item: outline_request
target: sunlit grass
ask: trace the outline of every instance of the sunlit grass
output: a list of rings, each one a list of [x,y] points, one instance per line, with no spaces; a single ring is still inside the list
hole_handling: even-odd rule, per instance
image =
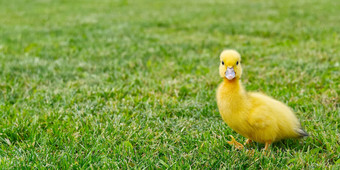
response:
[[[340,164],[340,139],[339,92],[340,2],[336,1],[301,0],[297,1],[226,1],[222,0],[160,1],[145,0],[141,1],[93,1],[87,0],[61,1],[31,0],[0,1],[0,169],[31,167],[42,168],[46,167],[66,169],[71,168],[176,168],[181,169],[196,168],[288,168],[338,168]],[[256,143],[246,149],[255,151],[253,155],[246,151],[237,151],[226,143],[230,133],[240,141],[246,140],[230,129],[222,120],[218,112],[215,99],[215,92],[220,79],[218,75],[219,53],[226,48],[236,49],[241,53],[244,71],[242,80],[247,90],[263,92],[289,105],[296,113],[305,129],[312,136],[301,140],[287,140],[273,144],[270,153],[264,154],[261,149],[265,146]]]

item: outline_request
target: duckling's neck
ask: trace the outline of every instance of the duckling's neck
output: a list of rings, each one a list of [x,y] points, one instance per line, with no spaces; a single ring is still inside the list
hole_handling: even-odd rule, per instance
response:
[[[230,105],[231,108],[235,108],[233,106],[238,109],[237,105],[245,105],[245,103],[248,103],[247,93],[246,92],[242,85],[241,81],[237,78],[236,78],[232,80],[224,79],[223,85],[224,91],[227,95],[225,96],[229,96],[226,99]]]
[[[236,78],[231,80],[225,79],[224,78],[223,86],[227,89],[229,93],[239,94],[243,92],[244,90],[244,89],[241,82],[238,78]]]
[[[241,79],[236,78],[231,80],[225,79],[224,78],[223,85],[226,90],[227,90],[228,94],[233,95],[235,95],[242,96],[246,94],[242,84],[240,80]]]

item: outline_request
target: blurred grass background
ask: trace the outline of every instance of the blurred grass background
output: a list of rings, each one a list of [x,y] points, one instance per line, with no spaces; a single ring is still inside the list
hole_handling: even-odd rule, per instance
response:
[[[175,0],[169,1],[155,0],[122,1],[62,0],[0,0],[0,169],[17,168],[121,168],[178,168],[182,169],[195,168],[291,168],[340,168],[339,102],[340,1],[324,0],[273,1],[259,0]],[[230,133],[240,141],[246,140],[230,129],[222,120],[218,112],[215,99],[215,91],[220,79],[218,75],[219,53],[226,48],[236,49],[241,53],[244,72],[242,80],[247,90],[263,92],[289,105],[296,113],[304,127],[312,136],[302,140],[287,140],[274,144],[269,155],[262,154],[263,144],[256,144],[247,148],[256,150],[254,155],[235,150],[226,143]]]

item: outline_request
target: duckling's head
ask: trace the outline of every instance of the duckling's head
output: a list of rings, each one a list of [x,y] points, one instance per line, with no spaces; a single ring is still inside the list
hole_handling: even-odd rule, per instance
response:
[[[237,51],[233,50],[224,50],[220,55],[220,60],[219,73],[221,77],[229,80],[238,79],[240,78],[242,74],[241,61],[241,57],[239,53]]]

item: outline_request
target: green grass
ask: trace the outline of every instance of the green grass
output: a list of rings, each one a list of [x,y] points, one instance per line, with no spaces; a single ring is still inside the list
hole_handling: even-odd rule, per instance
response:
[[[0,0],[0,169],[15,168],[115,168],[176,168],[181,169],[196,168],[252,168],[331,168],[336,169],[340,167],[340,115],[339,103],[340,15],[340,2],[332,0],[293,0],[285,1],[251,0],[247,1],[203,0],[174,0],[170,1],[154,0],[91,1],[87,0],[16,0],[10,1]],[[256,150],[253,156],[243,151],[237,151],[226,143],[230,133],[240,141],[246,140],[235,132],[222,121],[217,108],[215,97],[216,88],[221,80],[218,75],[219,53],[226,48],[236,49],[241,53],[244,72],[242,80],[247,90],[263,92],[289,105],[296,113],[304,127],[312,136],[301,140],[287,140],[273,144],[270,154],[265,155],[262,150],[264,144],[255,144],[247,148]]]

